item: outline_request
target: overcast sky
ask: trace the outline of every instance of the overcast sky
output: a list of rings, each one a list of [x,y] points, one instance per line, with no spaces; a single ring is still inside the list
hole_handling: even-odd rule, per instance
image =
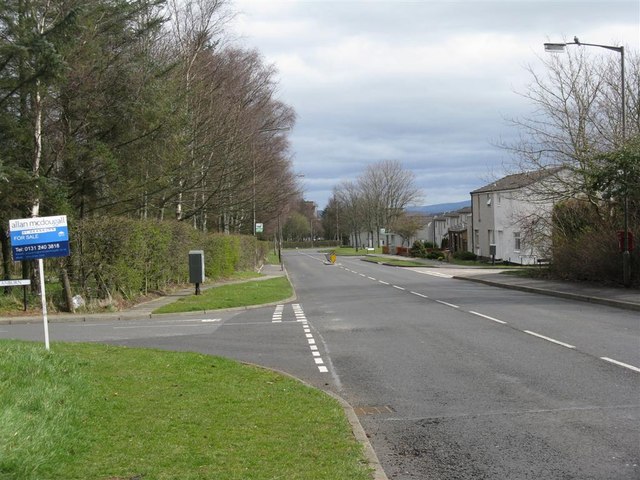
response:
[[[334,186],[343,180],[355,180],[368,164],[388,159],[400,161],[405,168],[413,171],[424,194],[422,205],[469,200],[469,192],[504,174],[513,161],[507,153],[495,146],[501,140],[512,138],[518,133],[508,123],[508,119],[529,114],[533,107],[515,92],[525,92],[530,79],[524,67],[539,67],[545,54],[542,43],[569,41],[576,35],[584,42],[624,46],[637,52],[640,44],[640,0],[564,1],[534,0],[422,0],[414,1],[380,0],[313,1],[295,0],[234,0],[233,8],[238,14],[229,28],[243,46],[260,50],[266,63],[278,68],[279,98],[296,109],[297,122],[291,136],[294,172],[304,175],[305,198],[324,208]],[[617,55],[602,48],[601,55]]]

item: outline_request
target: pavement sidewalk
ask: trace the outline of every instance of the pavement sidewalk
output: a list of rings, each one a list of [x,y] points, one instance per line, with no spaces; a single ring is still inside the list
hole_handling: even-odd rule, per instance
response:
[[[457,279],[472,281],[498,287],[588,302],[636,311],[640,311],[640,289],[636,288],[613,287],[599,286],[583,282],[576,282],[528,278],[501,273],[510,269],[478,267],[463,267],[451,264],[425,260],[425,267],[433,268],[440,272],[448,274]],[[408,258],[390,255],[375,255],[392,258],[406,260]]]

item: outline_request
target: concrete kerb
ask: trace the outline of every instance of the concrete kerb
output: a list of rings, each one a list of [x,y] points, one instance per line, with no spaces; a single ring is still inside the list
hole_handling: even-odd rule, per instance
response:
[[[474,282],[502,288],[550,296],[554,296],[560,298],[575,300],[597,304],[635,311],[640,311],[640,304],[598,297],[583,295],[575,293],[558,291],[527,286],[498,282],[480,278],[460,276],[453,276],[454,279],[470,281]]]
[[[338,401],[341,405],[351,426],[355,438],[363,447],[363,452],[369,464],[373,471],[373,480],[389,480],[383,469],[378,457],[369,440],[353,408],[348,402],[338,395],[331,391],[323,390],[326,393]]]

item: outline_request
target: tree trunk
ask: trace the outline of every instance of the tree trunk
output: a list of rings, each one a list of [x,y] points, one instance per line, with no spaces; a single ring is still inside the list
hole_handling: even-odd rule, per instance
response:
[[[0,227],[0,238],[2,258],[2,266],[3,270],[2,274],[2,278],[6,279],[10,279],[11,275],[11,251],[9,238],[9,234],[2,225]],[[10,287],[5,287],[4,292],[7,296],[10,292]]]
[[[70,283],[67,271],[65,267],[60,268],[60,279],[62,283],[63,287],[64,295],[66,306],[66,312],[76,312],[73,304],[71,286],[70,288]]]

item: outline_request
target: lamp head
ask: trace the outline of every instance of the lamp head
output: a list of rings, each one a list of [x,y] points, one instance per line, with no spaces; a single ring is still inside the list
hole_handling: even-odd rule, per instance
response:
[[[544,46],[546,52],[555,53],[559,53],[563,52],[567,44],[563,43],[545,43]]]

